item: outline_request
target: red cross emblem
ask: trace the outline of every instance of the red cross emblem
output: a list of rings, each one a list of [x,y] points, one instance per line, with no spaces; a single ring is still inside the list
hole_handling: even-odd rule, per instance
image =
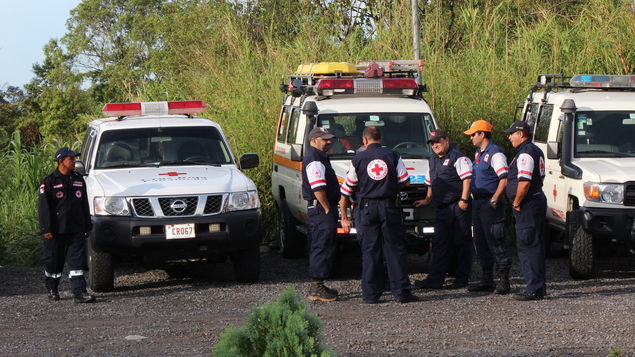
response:
[[[367,167],[367,172],[370,178],[374,180],[381,180],[387,176],[388,170],[387,165],[384,161],[379,159],[375,159],[370,162]]]

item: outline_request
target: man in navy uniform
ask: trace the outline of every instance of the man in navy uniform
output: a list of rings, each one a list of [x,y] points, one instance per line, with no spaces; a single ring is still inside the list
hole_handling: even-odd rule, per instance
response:
[[[40,230],[43,236],[43,245],[45,276],[45,284],[48,291],[48,299],[55,301],[60,300],[58,288],[65,261],[69,268],[69,281],[75,302],[86,303],[95,301],[95,297],[87,293],[84,273],[87,269],[86,258],[86,238],[92,228],[91,220],[86,192],[86,185],[81,175],[75,172],[75,157],[80,154],[67,147],[62,147],[56,153],[57,169],[45,178],[39,189],[39,214]]]
[[[530,141],[530,129],[527,123],[519,121],[514,123],[505,131],[516,152],[509,166],[508,182],[506,193],[511,202],[515,219],[515,227],[518,253],[524,278],[527,285],[524,293],[516,294],[514,298],[521,301],[538,300],[544,298],[546,291],[546,276],[545,259],[544,228],[546,213],[546,198],[542,190],[542,186],[545,173],[544,153]]]
[[[451,147],[447,133],[442,130],[433,130],[429,136],[428,143],[432,143],[432,148],[436,155],[429,158],[430,173],[425,183],[428,187],[426,199],[415,201],[417,207],[431,203],[436,207],[435,234],[432,244],[432,262],[430,274],[423,280],[415,280],[415,286],[424,289],[442,289],[447,272],[452,254],[457,258],[456,278],[450,288],[455,289],[467,287],[472,263],[471,217],[470,204],[470,188],[472,173],[472,163],[464,154]]]
[[[506,294],[510,292],[509,273],[511,265],[511,260],[508,247],[505,241],[505,201],[503,197],[507,183],[508,166],[506,157],[500,148],[491,141],[492,124],[484,120],[476,120],[464,134],[469,135],[472,142],[476,149],[473,167],[473,172],[470,191],[473,198],[472,211],[474,237],[477,253],[482,270],[481,281],[477,284],[469,287],[468,290],[472,292],[485,291],[494,291],[498,294]],[[494,264],[499,278],[495,286],[494,279]]]
[[[365,302],[371,304],[378,303],[386,285],[386,273],[390,284],[390,289],[395,299],[402,304],[420,300],[411,293],[411,286],[407,271],[407,250],[401,212],[398,205],[400,186],[408,183],[409,177],[405,165],[397,152],[381,146],[381,131],[376,127],[372,126],[364,129],[362,138],[365,148],[353,157],[345,182],[341,187],[342,198],[339,203],[342,214],[342,226],[347,233],[353,223],[347,218],[348,199],[355,188],[358,201],[355,224],[362,253],[362,291]]]
[[[315,301],[323,301],[328,302],[337,300],[338,292],[324,285],[324,279],[330,278],[333,274],[336,260],[337,243],[336,232],[338,219],[337,206],[340,197],[338,180],[326,153],[329,149],[334,135],[319,126],[309,132],[310,146],[306,151],[302,163],[302,196],[308,202],[309,230],[309,273],[312,280],[308,299]]]

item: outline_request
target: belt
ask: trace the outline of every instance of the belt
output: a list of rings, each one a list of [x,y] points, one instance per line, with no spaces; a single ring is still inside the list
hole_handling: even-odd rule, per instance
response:
[[[473,193],[471,194],[474,199],[488,199],[492,197],[493,195],[493,193]]]

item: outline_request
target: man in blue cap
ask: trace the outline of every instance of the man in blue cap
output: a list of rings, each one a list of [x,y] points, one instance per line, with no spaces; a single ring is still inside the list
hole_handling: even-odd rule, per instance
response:
[[[86,238],[92,228],[91,220],[86,191],[86,185],[81,175],[75,172],[75,157],[80,155],[68,147],[63,147],[56,151],[55,158],[57,165],[56,171],[45,177],[39,189],[39,214],[40,230],[43,237],[43,250],[45,274],[45,284],[48,291],[48,298],[53,301],[60,300],[58,288],[65,262],[69,268],[69,281],[75,302],[82,303],[95,302],[95,297],[87,293],[84,273],[87,269],[86,256]]]
[[[511,202],[515,219],[515,227],[518,253],[522,272],[527,286],[525,292],[515,295],[514,299],[522,301],[539,300],[543,299],[546,293],[546,280],[544,230],[547,204],[542,188],[543,181],[545,174],[545,163],[543,151],[531,142],[531,133],[529,124],[519,121],[514,123],[505,131],[516,152],[509,166],[508,181],[506,193]]]

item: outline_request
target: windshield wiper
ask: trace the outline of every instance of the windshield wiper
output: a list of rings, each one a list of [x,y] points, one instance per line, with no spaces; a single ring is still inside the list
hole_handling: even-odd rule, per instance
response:
[[[175,160],[171,161],[162,161],[156,164],[159,166],[180,165],[202,165],[217,166],[221,166],[221,164],[207,161],[187,160]]]
[[[577,154],[609,154],[613,156],[620,157],[627,157],[632,156],[631,154],[608,151],[602,150],[585,150],[583,151],[578,151]]]
[[[121,164],[106,166],[99,167],[102,169],[124,168],[139,167],[148,166],[152,166],[152,165],[136,163],[137,164],[127,163],[123,163]]]

